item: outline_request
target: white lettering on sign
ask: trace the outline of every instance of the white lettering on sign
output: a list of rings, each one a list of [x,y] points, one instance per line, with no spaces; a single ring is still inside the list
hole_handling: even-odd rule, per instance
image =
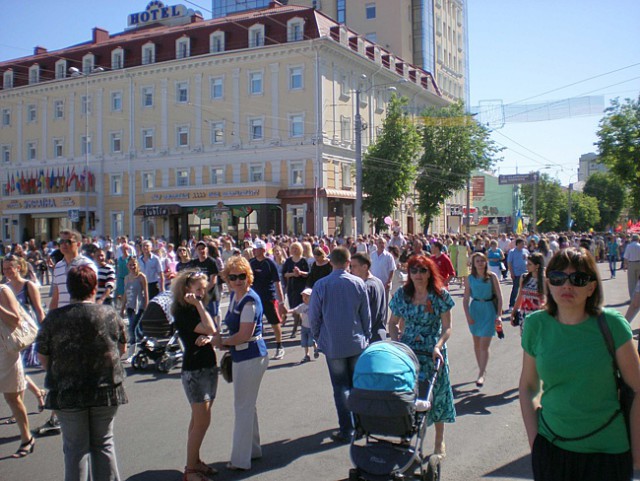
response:
[[[145,11],[131,14],[128,17],[128,27],[137,27],[153,23],[172,24],[176,24],[176,20],[187,21],[194,11],[188,9],[183,5],[179,5],[165,6],[161,1],[152,1],[147,6]]]

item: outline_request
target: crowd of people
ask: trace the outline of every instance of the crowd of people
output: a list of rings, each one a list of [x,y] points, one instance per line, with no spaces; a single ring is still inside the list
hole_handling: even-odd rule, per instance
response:
[[[626,383],[640,393],[640,365],[629,325],[640,308],[640,244],[638,235],[550,234],[405,235],[395,226],[389,233],[354,237],[247,235],[239,242],[229,236],[184,239],[177,247],[164,239],[90,238],[72,230],[63,230],[57,241],[3,247],[0,321],[11,330],[20,319],[19,306],[25,307],[42,327],[35,344],[19,356],[0,346],[0,386],[22,437],[16,457],[28,456],[35,448],[22,398],[27,388],[37,397],[41,408],[53,411],[45,429],[62,429],[66,479],[118,479],[112,428],[118,406],[127,402],[123,385],[124,367],[131,360],[143,335],[139,322],[151,298],[171,290],[173,318],[184,348],[182,383],[190,408],[184,481],[203,481],[217,472],[200,458],[200,447],[209,426],[218,383],[218,352],[229,352],[232,361],[235,419],[229,470],[248,470],[261,451],[256,404],[262,379],[269,364],[264,319],[274,335],[273,361],[285,357],[282,327],[289,315],[293,320],[292,338],[300,330],[303,363],[324,354],[333,391],[339,429],[331,435],[334,442],[349,443],[355,434],[347,400],[357,359],[370,343],[391,339],[407,344],[417,355],[421,370],[420,393],[437,362],[442,366],[426,422],[435,426],[434,455],[446,456],[444,425],[455,421],[454,399],[449,376],[447,341],[452,333],[453,288],[462,288],[462,302],[478,367],[477,388],[485,386],[492,339],[501,335],[503,319],[520,328],[524,356],[520,390],[522,412],[533,455],[535,480],[570,479],[576,469],[585,475],[574,479],[629,479],[634,466],[640,466],[640,402],[633,406],[629,437],[622,416],[618,415],[612,362],[597,325],[600,317],[609,325],[615,342],[615,360]],[[626,269],[630,303],[626,316],[602,307],[602,287],[596,261],[608,262],[611,277]],[[46,392],[25,375],[23,366],[40,363],[46,371]],[[51,297],[47,314],[38,287],[49,284]],[[598,396],[587,396],[586,390],[597,376]],[[512,283],[508,302],[501,295],[501,283]],[[230,302],[223,322],[219,304],[225,295]],[[95,359],[109,360],[97,370]]]

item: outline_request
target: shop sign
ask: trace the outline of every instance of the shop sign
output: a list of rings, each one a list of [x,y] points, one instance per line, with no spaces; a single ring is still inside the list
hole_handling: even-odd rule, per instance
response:
[[[168,24],[176,24],[176,20],[188,21],[189,17],[193,12],[188,10],[184,5],[177,5],[165,6],[161,1],[152,1],[147,6],[145,11],[130,14],[128,17],[128,27],[140,27],[146,25],[155,23]]]
[[[260,189],[237,189],[239,190],[223,191],[215,190],[209,191],[203,190],[203,191],[164,193],[152,194],[152,201],[197,200],[232,198],[237,198],[256,197],[260,196]]]

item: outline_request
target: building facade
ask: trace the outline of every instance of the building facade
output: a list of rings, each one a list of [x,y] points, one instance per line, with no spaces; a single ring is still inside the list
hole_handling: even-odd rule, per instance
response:
[[[182,6],[166,6],[154,0],[143,12],[129,14],[129,30],[113,35],[96,27],[89,42],[52,52],[37,46],[32,56],[1,62],[0,119],[1,236],[4,241],[53,237],[66,226],[109,235],[161,235],[173,240],[206,233],[228,232],[240,235],[244,231],[349,234],[354,232],[354,144],[355,90],[361,91],[359,111],[368,128],[361,133],[364,147],[374,140],[389,98],[388,86],[392,85],[419,106],[446,105],[431,75],[311,8],[273,4],[267,9],[208,20]],[[159,21],[166,15],[168,24]]]
[[[586,182],[593,173],[598,172],[603,173],[607,173],[608,169],[605,165],[598,162],[598,155],[593,152],[581,155],[579,159],[578,176],[578,182]]]

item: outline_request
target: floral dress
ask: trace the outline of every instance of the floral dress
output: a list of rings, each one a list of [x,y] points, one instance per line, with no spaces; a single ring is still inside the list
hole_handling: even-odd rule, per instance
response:
[[[411,299],[406,297],[403,289],[398,289],[390,302],[390,309],[394,315],[404,319],[404,331],[400,340],[416,352],[420,365],[420,380],[423,381],[429,377],[433,371],[434,367],[432,356],[426,353],[431,353],[441,334],[442,330],[441,314],[453,308],[454,302],[448,291],[442,290],[442,298],[431,292],[428,295],[427,306],[413,304]],[[450,382],[446,343],[441,350],[444,361],[444,365],[441,370],[433,392],[433,406],[427,415],[428,424],[439,422],[451,423],[455,421],[455,412],[452,389]]]

